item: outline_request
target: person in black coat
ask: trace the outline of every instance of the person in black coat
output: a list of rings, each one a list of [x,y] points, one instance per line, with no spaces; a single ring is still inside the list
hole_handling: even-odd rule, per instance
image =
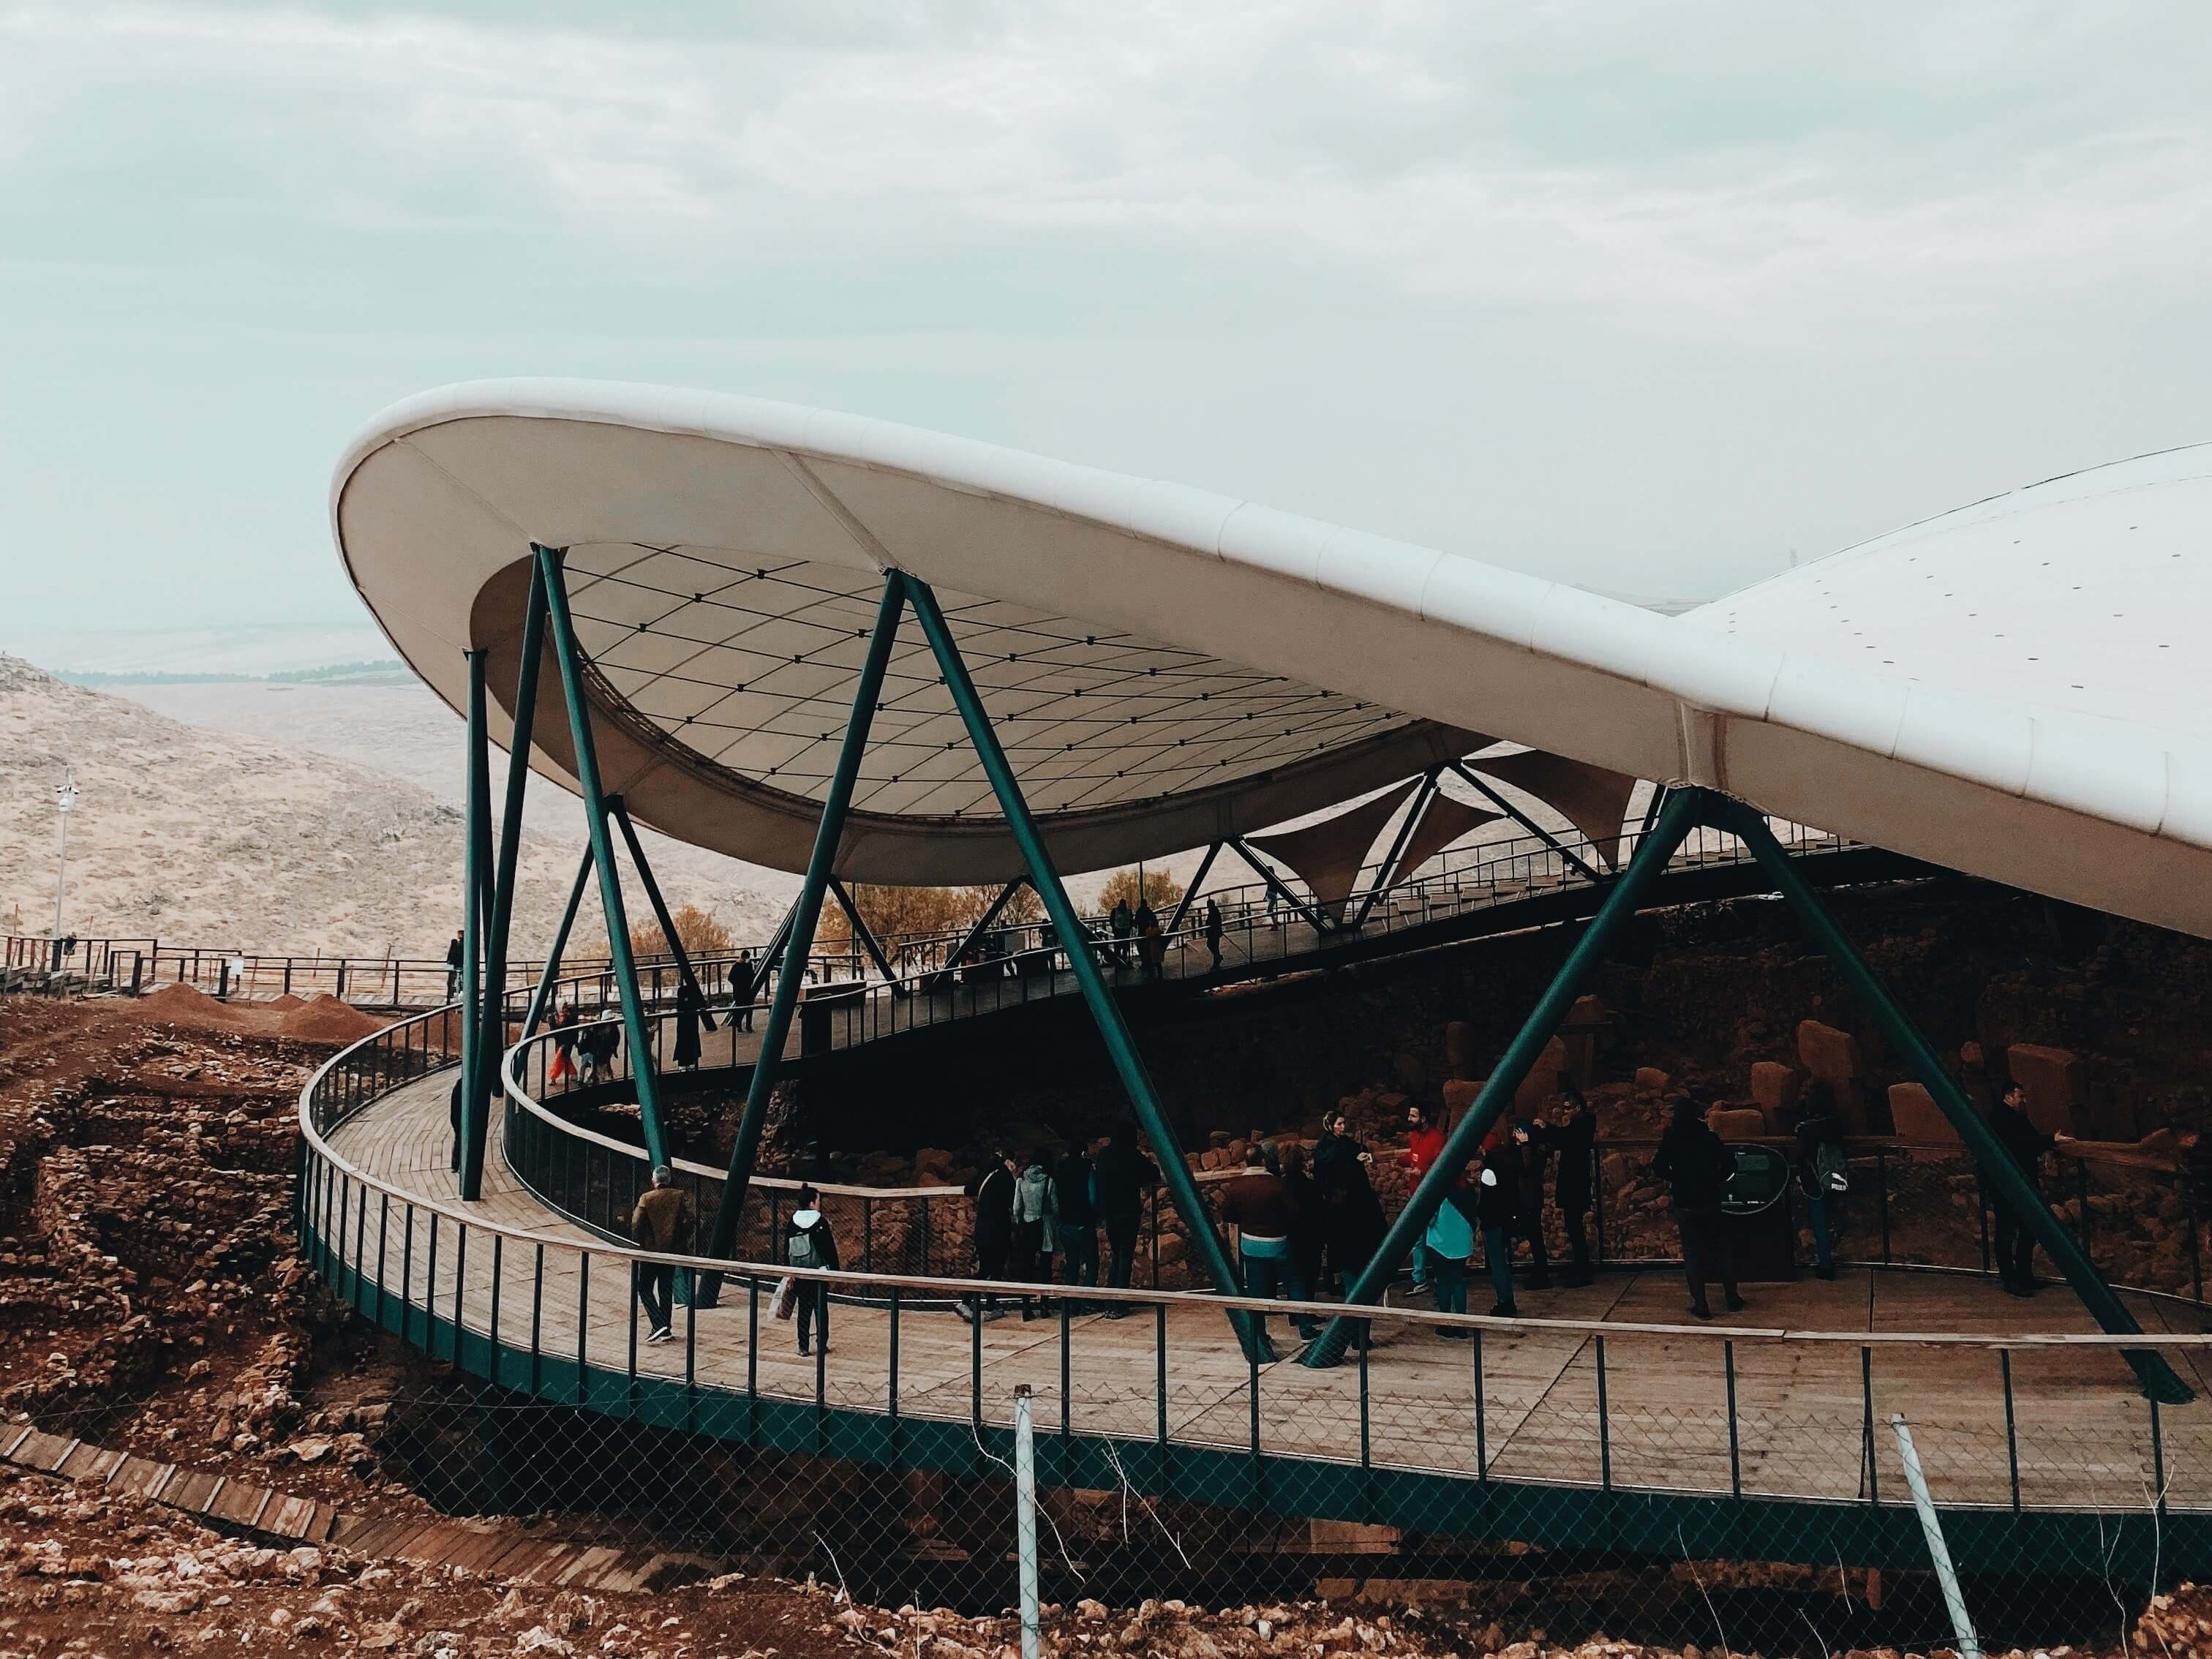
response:
[[[1058,1244],[1061,1256],[1062,1283],[1071,1287],[1094,1287],[1099,1283],[1097,1213],[1092,1196],[1093,1164],[1085,1147],[1080,1144],[1072,1146],[1054,1165],[1052,1176],[1058,1221]],[[1085,1312],[1082,1304],[1070,1302],[1071,1312]]]
[[[677,1033],[673,1056],[678,1067],[687,1070],[696,1069],[701,1055],[701,1018],[705,1009],[703,999],[687,976],[678,986],[677,995]]]
[[[1289,1237],[1291,1257],[1310,1294],[1316,1296],[1325,1245],[1326,1213],[1321,1190],[1309,1171],[1307,1154],[1303,1146],[1294,1142],[1281,1146],[1279,1154],[1279,1173],[1292,1205],[1292,1224]]]
[[[751,952],[748,950],[741,952],[738,958],[728,965],[728,977],[732,1026],[735,1030],[749,1031],[754,1030],[754,1004],[757,991],[757,976]]]
[[[1998,1103],[1988,1116],[1989,1126],[2006,1152],[2019,1167],[2032,1188],[2039,1188],[2042,1158],[2055,1146],[2057,1137],[2039,1131],[2027,1115],[2025,1091],[2008,1077],[1999,1079]],[[1995,1242],[2000,1281],[2008,1294],[2023,1298],[2033,1296],[2035,1289],[2033,1269],[2034,1234],[2000,1195],[1995,1200]]]
[[[964,1193],[972,1201],[972,1228],[976,1265],[975,1278],[989,1282],[1005,1279],[1012,1238],[1013,1185],[1016,1171],[1012,1158],[1000,1149],[984,1170],[965,1185]],[[971,1298],[963,1298],[960,1308],[964,1316],[994,1318],[1001,1311],[995,1297],[985,1295],[980,1309]]]
[[[1691,1296],[1690,1312],[1701,1320],[1714,1316],[1706,1298],[1706,1285],[1716,1278],[1723,1284],[1728,1311],[1741,1311],[1746,1304],[1738,1292],[1731,1250],[1723,1226],[1721,1206],[1727,1182],[1735,1170],[1734,1156],[1706,1122],[1697,1103],[1685,1096],[1674,1101],[1673,1120],[1663,1133],[1650,1167],[1654,1174],[1670,1186]]]
[[[1136,1147],[1133,1131],[1126,1126],[1115,1128],[1094,1161],[1097,1217],[1106,1238],[1108,1258],[1106,1284],[1115,1288],[1129,1288],[1145,1200],[1158,1184],[1159,1173],[1156,1165]],[[1128,1304],[1116,1302],[1104,1310],[1109,1319],[1125,1318],[1130,1310]]]
[[[1570,1085],[1563,1090],[1561,1104],[1541,1130],[1544,1142],[1556,1158],[1553,1195],[1562,1218],[1571,1256],[1564,1281],[1570,1286],[1589,1285],[1593,1280],[1586,1218],[1593,1205],[1593,1158],[1595,1119],[1579,1090]]]
[[[1545,1191],[1549,1143],[1542,1135],[1540,1124],[1532,1120],[1516,1123],[1512,1134],[1513,1147],[1519,1161],[1516,1191],[1516,1233],[1529,1243],[1531,1265],[1527,1285],[1533,1290],[1549,1287],[1549,1257],[1544,1227]]]
[[[1325,1119],[1325,1132],[1315,1152],[1315,1175],[1323,1206],[1323,1239],[1329,1271],[1341,1280],[1346,1295],[1379,1249],[1389,1226],[1370,1176],[1372,1156],[1352,1133],[1346,1115],[1337,1112]]]

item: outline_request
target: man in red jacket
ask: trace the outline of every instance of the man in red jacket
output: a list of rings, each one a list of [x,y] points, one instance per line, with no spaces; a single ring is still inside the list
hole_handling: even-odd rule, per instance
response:
[[[1445,1117],[1441,1107],[1433,1110],[1415,1101],[1407,1106],[1408,1144],[1407,1164],[1412,1181],[1416,1186],[1441,1153],[1446,1140]],[[1426,1285],[1429,1278],[1426,1245],[1417,1240],[1412,1252],[1413,1279],[1416,1289]]]

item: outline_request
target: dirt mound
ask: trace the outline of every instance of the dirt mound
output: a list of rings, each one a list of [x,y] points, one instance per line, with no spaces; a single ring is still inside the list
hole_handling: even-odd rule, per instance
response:
[[[188,983],[177,981],[143,998],[139,1006],[150,1018],[172,1023],[228,1026],[230,1012],[228,1006]]]
[[[307,1006],[307,1000],[289,992],[268,1000],[262,1006],[270,1009],[289,1012]]]
[[[307,1042],[347,1043],[356,1042],[382,1029],[386,1022],[355,1008],[329,994],[319,994],[279,1014],[281,1033]]]

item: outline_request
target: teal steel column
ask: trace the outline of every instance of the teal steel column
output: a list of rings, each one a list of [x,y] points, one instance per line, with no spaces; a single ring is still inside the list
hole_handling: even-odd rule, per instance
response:
[[[1998,1198],[2033,1234],[2105,1332],[2113,1334],[2140,1334],[2142,1328],[2046,1205],[2031,1179],[2017,1164],[1964,1094],[1907,1014],[1900,1008],[1801,876],[1757,811],[1737,800],[1708,795],[1705,823],[1741,839],[1822,951],[1833,963],[1899,1053],[1911,1074],[1929,1091],[1998,1193]],[[2194,1397],[2157,1350],[2126,1350],[2127,1357],[2148,1395],[2166,1404],[2185,1403]]]
[[[468,768],[464,868],[465,911],[460,1014],[462,1049],[458,1121],[454,1125],[453,1168],[459,1171],[481,1102],[484,1066],[481,968],[484,927],[485,860],[489,842],[489,803],[486,694],[486,653],[481,650],[465,651],[469,688],[467,725]]]
[[[726,1258],[734,1249],[747,1189],[764,1127],[767,1109],[811,951],[818,915],[828,887],[907,594],[906,578],[895,569],[887,574],[839,757],[830,786],[801,891],[793,908],[785,958],[789,966],[779,976],[753,1067],[744,1109],[734,1139],[708,1253]],[[712,1285],[702,1284],[702,1305],[711,1305]]]
[[[609,937],[611,965],[620,996],[644,1141],[651,1162],[657,1166],[671,1161],[660,1116],[658,1085],[646,1019],[640,996],[618,871],[609,836],[607,808],[598,766],[589,708],[582,678],[582,654],[576,641],[559,550],[532,544],[544,585],[552,639],[570,721],[576,776],[585,803],[588,829]]]
[[[1477,1099],[1454,1127],[1436,1161],[1417,1186],[1370,1261],[1346,1294],[1346,1304],[1373,1305],[1491,1129],[1496,1125],[1601,962],[1607,945],[1635,913],[1643,896],[1696,822],[1695,804],[1685,793],[1670,797],[1654,835],[1643,842],[1485,1084]],[[1302,1358],[1309,1367],[1336,1364],[1351,1334],[1349,1315],[1334,1318]]]
[[[1240,1294],[1242,1281],[1207,1212],[1121,1013],[1097,965],[1090,939],[1067,895],[1028,809],[1016,778],[931,589],[924,582],[908,580],[915,611],[1030,872],[1030,884],[1043,902],[1119,1077],[1158,1158],[1162,1178],[1188,1231],[1200,1261],[1223,1294]],[[1249,1353],[1256,1330],[1240,1312],[1231,1320]]]
[[[689,958],[627,810],[623,796],[611,797],[609,804],[617,825],[631,855],[632,862],[678,969],[681,983],[688,984],[699,1000],[701,1020],[708,1032],[717,1029]]]
[[[502,1091],[497,1073],[506,1045],[507,981],[513,904],[546,614],[543,575],[534,564],[524,622],[517,693],[508,744],[509,765],[495,864],[485,962],[485,993],[481,1010],[480,1061],[464,1112],[465,1133],[459,1194],[465,1202],[479,1200],[489,1125]]]
[[[1169,935],[1174,934],[1182,925],[1223,844],[1218,840],[1208,846],[1200,865],[1188,884],[1176,909],[1163,930]]]
[[[563,955],[586,887],[595,866],[592,842],[587,838],[564,911],[544,962],[540,979],[527,1008],[522,1034],[525,1039],[536,1033],[547,1014],[553,988],[558,977]]]

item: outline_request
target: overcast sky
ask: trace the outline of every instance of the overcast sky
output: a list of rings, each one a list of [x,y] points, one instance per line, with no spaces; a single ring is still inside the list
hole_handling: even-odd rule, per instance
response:
[[[617,6],[501,0],[436,8],[0,3],[0,649],[40,634],[222,625],[325,630],[360,621],[327,536],[329,469],[351,432],[388,400],[443,381],[499,374],[580,374],[711,386],[860,411],[1230,492],[1620,592],[1698,598],[2001,488],[2143,450],[2211,438],[2212,6],[2113,5],[1327,4]]]

